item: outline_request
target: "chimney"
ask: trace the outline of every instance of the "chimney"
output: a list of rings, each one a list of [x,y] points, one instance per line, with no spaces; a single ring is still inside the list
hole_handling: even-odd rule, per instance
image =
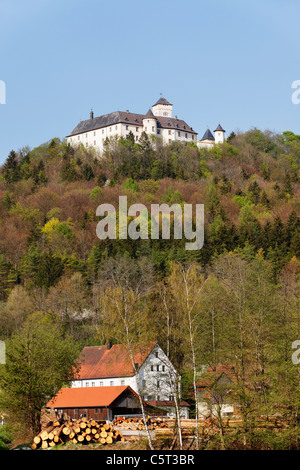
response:
[[[93,119],[94,118],[94,114],[92,110],[91,109],[90,115],[90,119]]]

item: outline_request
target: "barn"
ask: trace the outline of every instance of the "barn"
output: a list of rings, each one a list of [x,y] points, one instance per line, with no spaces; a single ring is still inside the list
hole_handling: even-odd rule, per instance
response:
[[[66,414],[72,419],[78,419],[84,416],[91,419],[112,421],[117,416],[140,415],[142,411],[141,409],[138,395],[132,390],[130,386],[109,386],[105,387],[64,388],[58,392],[56,396],[51,399],[46,406],[46,408],[54,409],[57,414]],[[149,408],[145,402],[145,409]]]

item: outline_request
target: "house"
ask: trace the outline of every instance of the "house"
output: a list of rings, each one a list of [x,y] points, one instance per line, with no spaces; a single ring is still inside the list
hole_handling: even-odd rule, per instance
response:
[[[160,346],[155,342],[144,344],[132,345],[135,368],[133,366],[132,360],[127,345],[120,344],[85,347],[81,353],[80,358],[81,366],[78,375],[71,385],[72,388],[95,387],[130,386],[135,392],[140,394],[146,401],[156,400],[173,401],[175,393],[180,393],[180,388],[178,384],[178,376],[174,367]]]
[[[101,153],[104,151],[104,144],[107,138],[117,137],[124,138],[128,137],[130,132],[132,133],[136,142],[138,142],[143,132],[161,139],[164,144],[168,144],[173,141],[190,142],[197,142],[197,132],[183,120],[172,116],[173,105],[162,96],[145,114],[132,113],[128,111],[117,111],[107,114],[95,117],[93,111],[90,112],[90,119],[79,122],[66,139],[70,145],[75,146],[82,144],[85,147],[93,147]]]
[[[84,416],[91,419],[112,421],[115,417],[119,415],[123,416],[142,413],[139,398],[135,392],[128,386],[111,386],[106,387],[72,388],[63,388],[47,403],[46,408],[54,409],[57,415],[65,414],[72,419],[78,419]],[[145,404],[146,409],[147,411],[147,405]]]
[[[235,414],[236,410],[231,394],[234,381],[235,381],[233,367],[226,365],[220,365],[213,368],[209,367],[204,370],[196,384],[197,389],[198,407],[198,411],[199,417],[206,417],[210,415],[225,417],[231,416]]]

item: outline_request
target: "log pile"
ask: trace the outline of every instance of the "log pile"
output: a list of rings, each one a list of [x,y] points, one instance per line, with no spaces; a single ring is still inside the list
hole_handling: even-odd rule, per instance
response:
[[[138,417],[131,418],[121,417],[117,417],[112,423],[119,428],[123,429],[132,430],[145,430],[145,426],[143,418],[136,418]],[[149,430],[154,430],[158,428],[167,428],[168,426],[167,422],[163,419],[159,417],[149,417],[148,415],[146,423]]]
[[[102,421],[90,420],[86,418],[82,418],[79,420],[66,420],[68,421],[59,420],[49,423],[47,427],[41,431],[38,435],[34,437],[31,447],[34,450],[40,448],[45,449],[53,447],[58,444],[64,444],[67,442],[71,442],[74,444],[87,444],[93,442],[97,442],[103,445],[115,443],[117,441],[124,441],[125,439],[119,431],[113,428],[115,427]]]

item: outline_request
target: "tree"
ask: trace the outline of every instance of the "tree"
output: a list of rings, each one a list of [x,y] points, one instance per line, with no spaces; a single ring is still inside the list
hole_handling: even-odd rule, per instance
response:
[[[63,336],[58,326],[49,317],[36,312],[24,324],[23,328],[14,334],[6,344],[6,364],[0,367],[0,410],[7,415],[11,421],[18,422],[31,430],[33,434],[39,432],[41,411],[49,399],[53,397],[66,382],[73,380],[77,371],[77,360],[81,347],[68,336]]]

